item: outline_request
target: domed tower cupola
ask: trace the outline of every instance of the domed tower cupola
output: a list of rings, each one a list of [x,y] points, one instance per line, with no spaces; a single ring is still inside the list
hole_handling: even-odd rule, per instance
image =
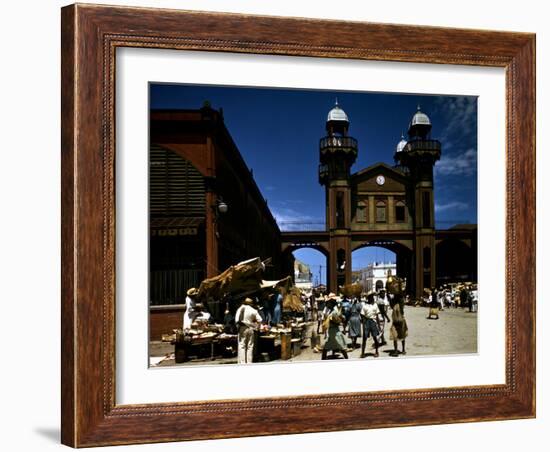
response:
[[[408,135],[410,140],[416,140],[420,139],[423,140],[427,139],[431,130],[432,126],[431,122],[428,116],[420,110],[420,106],[417,106],[417,112],[413,116],[409,125]]]
[[[327,116],[326,129],[329,136],[345,136],[348,134],[349,124],[349,119],[347,115],[343,109],[339,105],[336,98],[335,105],[329,112]]]
[[[407,140],[404,139],[404,136],[402,132],[401,136],[401,140],[398,143],[396,147],[396,153],[404,152],[403,151],[404,149],[407,144]]]
[[[395,168],[403,172],[404,173],[408,173],[408,168],[401,164],[402,158],[405,153],[406,155],[406,148],[408,141],[404,137],[402,132],[400,141],[397,143],[394,155]]]
[[[326,124],[327,135],[320,139],[319,148],[320,161],[319,172],[319,182],[323,185],[329,184],[335,180],[347,180],[350,176],[350,169],[357,157],[358,150],[357,141],[352,137],[348,135],[348,131],[350,123],[348,116],[342,108],[338,105],[337,99],[334,106],[328,113]]]

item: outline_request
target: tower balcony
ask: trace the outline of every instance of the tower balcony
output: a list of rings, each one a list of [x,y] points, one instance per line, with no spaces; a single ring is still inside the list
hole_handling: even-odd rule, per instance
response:
[[[429,163],[433,165],[436,161],[440,159],[441,153],[441,143],[437,140],[425,139],[409,140],[401,151],[394,153],[394,159],[397,165],[405,167],[406,166],[415,165],[421,162]]]
[[[431,151],[441,152],[441,143],[437,140],[410,140],[404,147],[403,152],[428,151],[433,152]]]
[[[355,138],[347,136],[326,136],[320,140],[320,146],[319,144],[321,161],[323,162],[325,158],[331,155],[339,154],[343,156],[346,156],[354,160],[357,156],[358,150],[357,140]]]

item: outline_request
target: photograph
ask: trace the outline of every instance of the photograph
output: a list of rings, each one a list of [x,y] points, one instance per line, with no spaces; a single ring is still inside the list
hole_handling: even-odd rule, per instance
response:
[[[149,367],[301,362],[346,359],[384,359],[478,353],[478,96],[234,86],[149,83],[148,217]]]

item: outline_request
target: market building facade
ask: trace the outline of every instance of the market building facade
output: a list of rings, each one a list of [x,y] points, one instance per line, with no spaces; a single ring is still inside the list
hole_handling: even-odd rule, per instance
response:
[[[282,278],[282,257],[281,232],[249,169],[225,126],[222,112],[206,106],[197,110],[151,110],[150,115],[149,178],[149,203],[150,271],[149,292],[151,315],[151,337],[158,337],[161,331],[168,332],[167,325],[181,326],[186,291],[191,287],[197,287],[203,279],[217,275],[230,266],[254,256],[267,260],[265,279]],[[223,311],[223,306],[209,306],[210,311]],[[220,312],[212,312],[219,318]]]
[[[441,143],[430,136],[432,125],[429,117],[418,108],[409,125],[407,141],[403,136],[395,148],[393,166],[383,163],[376,163],[355,173],[350,171],[358,156],[358,141],[349,134],[350,120],[337,103],[328,114],[326,125],[326,136],[321,138],[319,148],[319,183],[325,187],[326,229],[319,231],[295,231],[282,233],[283,249],[287,254],[304,247],[314,248],[327,256],[327,278],[329,290],[336,292],[341,285],[352,283],[352,252],[368,246],[380,246],[396,254],[396,274],[407,280],[407,292],[419,298],[425,288],[431,288],[442,283],[462,280],[477,281],[477,227],[473,225],[459,225],[447,230],[436,230],[435,223],[433,168],[441,155]]]

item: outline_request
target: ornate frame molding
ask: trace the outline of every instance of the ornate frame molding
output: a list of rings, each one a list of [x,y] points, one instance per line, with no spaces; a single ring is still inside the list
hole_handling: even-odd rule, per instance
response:
[[[254,435],[261,435],[534,417],[535,413],[535,36],[531,34],[257,16],[85,5],[76,4],[62,9],[62,348],[62,443],[75,447],[243,436],[243,426],[249,425]],[[116,53],[118,46],[302,56],[505,67],[506,73],[507,137],[506,164],[506,384],[499,385],[308,396],[121,406],[115,405],[115,135],[115,109],[114,100]],[[373,416],[359,420],[349,412],[349,405],[368,407]],[[331,406],[331,419],[323,415],[324,408]],[[517,297],[518,286],[526,296]]]

